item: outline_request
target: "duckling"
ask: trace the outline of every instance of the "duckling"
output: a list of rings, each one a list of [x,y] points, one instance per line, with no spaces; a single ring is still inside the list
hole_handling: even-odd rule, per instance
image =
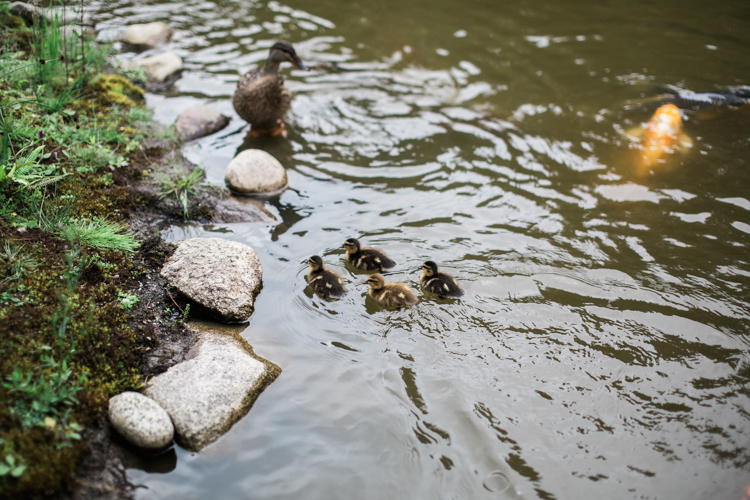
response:
[[[405,305],[414,305],[420,302],[413,290],[407,285],[403,283],[390,283],[386,284],[384,276],[378,273],[370,275],[367,282],[370,286],[369,295],[378,302],[381,306],[392,307],[399,307]]]
[[[251,124],[250,135],[257,137],[263,134],[286,137],[287,133],[282,119],[290,107],[291,99],[291,93],[284,84],[284,77],[278,74],[279,65],[283,62],[290,62],[300,69],[309,71],[308,67],[304,65],[297,55],[292,44],[286,41],[278,41],[271,47],[265,67],[256,69],[243,75],[238,82],[236,90],[232,97],[232,102],[235,110],[240,117]]]
[[[420,276],[420,281],[424,289],[429,292],[439,295],[441,297],[459,297],[463,295],[463,291],[458,284],[457,280],[449,274],[438,272],[438,267],[434,261],[425,261],[422,266],[422,272]]]
[[[362,248],[358,239],[350,238],[344,242],[343,246],[346,251],[346,260],[356,268],[364,270],[380,270],[387,269],[395,266],[395,263],[382,251],[370,247]]]
[[[327,298],[328,296],[335,297],[339,297],[344,295],[346,291],[344,285],[343,279],[335,272],[325,268],[322,258],[318,255],[314,255],[308,259],[310,270],[307,276],[308,284],[313,291]]]

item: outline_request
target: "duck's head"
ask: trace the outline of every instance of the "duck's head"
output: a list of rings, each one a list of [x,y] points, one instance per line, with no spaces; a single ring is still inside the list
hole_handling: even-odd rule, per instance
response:
[[[348,253],[355,253],[359,251],[361,247],[360,243],[357,239],[351,238],[349,238],[344,242],[343,247],[347,252]]]
[[[315,255],[311,257],[310,257],[307,262],[310,267],[313,271],[319,271],[323,269],[324,268],[324,264],[322,259],[319,255]]]
[[[386,282],[384,276],[378,273],[369,276],[366,282],[372,289],[376,290],[380,289],[384,287]]]
[[[266,69],[277,69],[280,63],[285,62],[289,62],[293,64],[298,68],[309,72],[309,69],[300,59],[297,55],[293,46],[289,41],[278,41],[271,47],[266,65]]]
[[[438,267],[436,263],[432,261],[427,261],[422,264],[422,269],[426,276],[432,276],[438,273]]]

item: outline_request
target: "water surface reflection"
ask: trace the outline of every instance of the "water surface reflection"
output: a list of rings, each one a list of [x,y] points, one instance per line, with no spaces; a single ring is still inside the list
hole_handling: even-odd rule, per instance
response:
[[[209,181],[221,183],[227,162],[241,149],[261,146],[287,165],[291,189],[267,202],[273,225],[229,224],[220,227],[172,226],[163,233],[172,240],[209,235],[253,245],[264,266],[264,286],[245,336],[259,354],[282,366],[283,373],[225,438],[196,455],[177,449],[177,468],[165,476],[130,470],[148,489],[138,491],[138,498],[544,498],[739,498],[748,478],[748,309],[750,221],[747,110],[733,110],[708,119],[686,112],[685,130],[695,141],[692,150],[655,175],[636,178],[624,131],[648,120],[657,105],[646,101],[660,84],[702,91],[750,83],[746,51],[750,31],[743,2],[728,2],[714,8],[683,1],[678,8],[641,2],[616,5],[581,2],[475,2],[459,9],[454,2],[336,2],[159,1],[98,3],[97,14],[106,27],[163,19],[177,28],[174,47],[186,60],[187,70],[172,92],[148,96],[158,119],[169,122],[184,108],[206,101],[234,119],[227,130],[186,146],[186,155],[207,169]],[[289,140],[246,140],[229,101],[239,74],[261,63],[276,38],[290,39],[313,72],[285,71],[295,97],[288,121]],[[460,279],[467,294],[459,301],[425,297],[417,308],[385,311],[367,300],[363,274],[344,267],[340,245],[349,236],[385,248],[398,264],[388,277],[418,287],[418,267],[430,258]],[[304,289],[305,259],[318,253],[349,282],[345,298],[328,302]]]

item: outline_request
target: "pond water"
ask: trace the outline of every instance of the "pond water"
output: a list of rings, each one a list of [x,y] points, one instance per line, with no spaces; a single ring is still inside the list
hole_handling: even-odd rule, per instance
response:
[[[750,480],[750,292],[750,111],[742,108],[719,112],[683,112],[685,132],[694,145],[641,176],[634,169],[636,154],[622,133],[647,121],[660,103],[650,102],[666,88],[709,92],[750,84],[750,4],[746,1],[707,2],[455,1],[167,1],[96,2],[91,10],[104,31],[139,22],[165,21],[177,30],[171,46],[185,59],[186,71],[171,91],[147,96],[158,120],[169,123],[188,106],[207,103],[233,118],[228,129],[185,146],[186,156],[206,169],[209,182],[222,183],[227,163],[243,148],[265,148],[287,167],[290,189],[266,202],[273,224],[171,225],[162,232],[168,240],[216,236],[252,245],[264,266],[264,284],[249,324],[237,327],[258,353],[284,370],[231,432],[198,454],[176,449],[176,465],[129,470],[139,499],[353,499],[412,498],[470,499],[543,498],[739,499]],[[289,39],[312,72],[283,68],[295,100],[286,121],[289,139],[248,139],[229,101],[240,74],[262,64],[274,40]],[[383,310],[366,297],[365,274],[344,266],[342,244],[350,236],[386,250],[398,264],[387,277],[420,289],[421,305],[403,310]],[[326,301],[305,289],[306,258],[317,253],[347,280],[349,292],[342,300]],[[467,294],[458,301],[426,296],[418,286],[419,266],[428,258],[459,278]]]

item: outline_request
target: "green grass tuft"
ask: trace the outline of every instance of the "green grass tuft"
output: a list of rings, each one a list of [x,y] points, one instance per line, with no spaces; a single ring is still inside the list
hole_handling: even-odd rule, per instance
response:
[[[131,234],[125,233],[126,227],[121,224],[97,218],[88,220],[82,219],[75,219],[71,220],[66,228],[62,231],[63,235],[74,241],[97,248],[132,252],[136,251],[139,245]]]

